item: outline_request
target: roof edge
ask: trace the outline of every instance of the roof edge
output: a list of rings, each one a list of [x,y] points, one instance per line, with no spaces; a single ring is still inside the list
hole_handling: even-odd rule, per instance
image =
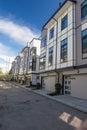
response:
[[[26,46],[22,49],[21,54],[26,48],[30,48],[27,46]]]
[[[58,8],[54,13],[48,20],[42,27],[42,31],[44,28],[49,22],[56,14],[66,3],[66,2],[70,1],[74,3],[78,2],[75,0],[66,0],[61,4],[60,8],[59,6]]]

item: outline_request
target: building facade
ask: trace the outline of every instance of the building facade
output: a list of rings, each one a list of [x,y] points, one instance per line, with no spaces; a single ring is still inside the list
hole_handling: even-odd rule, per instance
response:
[[[17,56],[13,62],[12,63],[12,78],[16,81],[18,81],[18,79],[20,68],[20,56]]]
[[[39,74],[39,64],[40,48],[40,39],[38,38],[33,38],[31,42],[28,43],[26,47],[24,47],[20,53],[20,54],[21,55],[16,57],[14,62],[12,64],[12,74],[14,78],[15,81],[17,81],[22,84],[26,84],[26,85],[30,86],[31,82],[32,84],[32,86],[36,86],[38,82],[39,83],[40,83]]]
[[[28,69],[26,77],[27,83],[29,86],[31,82],[33,86],[37,86],[35,85],[40,82],[39,77],[39,63],[40,49],[40,39],[36,38],[32,39],[32,40],[29,44],[29,49],[30,47],[29,51],[28,62]]]
[[[11,69],[12,71],[12,80],[14,80],[15,72],[15,60],[14,62],[13,60]]]
[[[60,4],[58,9],[57,10],[52,16],[45,24],[42,28],[41,35],[41,42],[39,38],[35,38],[30,42],[28,46],[24,48],[21,52],[20,59],[20,63],[19,80],[21,80],[26,83],[24,84],[30,85],[31,81],[33,86],[39,83],[41,84],[42,88],[50,92],[55,92],[55,85],[56,83],[60,83],[62,87],[61,94],[65,95],[69,95],[80,98],[87,99],[87,0],[66,0],[61,4]],[[15,75],[15,72],[16,60],[12,65],[13,67],[12,71]]]
[[[27,46],[23,48],[20,54],[20,69],[19,76],[19,80],[21,84],[26,84],[26,76],[28,69],[28,63],[29,51],[29,47]]]
[[[87,74],[87,28],[87,1],[85,0],[78,0],[76,1],[72,0],[67,0],[62,4],[61,4],[57,11],[53,14],[53,15],[46,23],[42,28],[41,41],[40,61],[40,71],[41,81],[42,87],[51,92],[55,91],[55,84],[59,82],[62,86],[62,94],[64,94],[87,99],[87,88],[86,84]]]

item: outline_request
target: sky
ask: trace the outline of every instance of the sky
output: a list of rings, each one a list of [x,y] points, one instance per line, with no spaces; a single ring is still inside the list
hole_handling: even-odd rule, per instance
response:
[[[27,42],[30,42],[33,38],[38,37],[40,36],[42,27],[52,15],[58,8],[60,2],[64,0],[0,0],[0,66],[3,70],[3,72],[5,72],[9,70],[11,66],[11,64],[14,59],[27,44]]]

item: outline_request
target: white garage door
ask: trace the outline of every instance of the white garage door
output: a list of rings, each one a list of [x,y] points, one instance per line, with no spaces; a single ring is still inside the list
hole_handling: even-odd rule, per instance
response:
[[[75,75],[71,76],[65,76],[64,81],[65,94],[72,94],[70,95],[76,97],[80,98],[87,99],[87,75]]]
[[[44,77],[43,80],[44,84],[44,88],[48,91],[53,92],[55,92],[55,76],[50,76],[52,77]]]

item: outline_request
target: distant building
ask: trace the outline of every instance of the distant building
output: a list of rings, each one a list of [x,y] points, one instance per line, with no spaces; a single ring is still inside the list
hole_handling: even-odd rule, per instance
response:
[[[39,81],[40,83],[39,76],[39,63],[40,49],[40,39],[36,38],[32,39],[32,40],[29,45],[29,49],[30,47],[29,52],[28,67],[27,76],[26,74],[27,84],[30,84],[31,81],[33,86],[35,86]]]
[[[12,63],[12,75],[13,79],[17,81],[18,79],[19,72],[20,68],[20,56],[17,56],[13,62]]]
[[[27,82],[25,80],[28,69],[28,59],[29,47],[27,45],[25,48],[24,47],[20,53],[20,65],[19,78],[19,82],[21,82],[21,84],[25,84]]]

